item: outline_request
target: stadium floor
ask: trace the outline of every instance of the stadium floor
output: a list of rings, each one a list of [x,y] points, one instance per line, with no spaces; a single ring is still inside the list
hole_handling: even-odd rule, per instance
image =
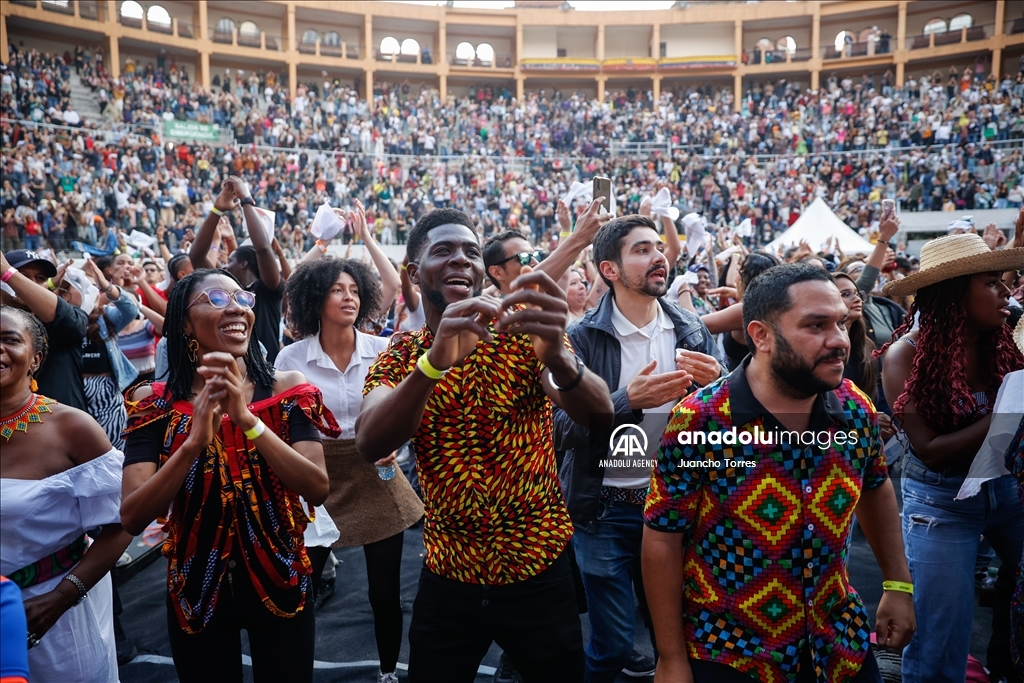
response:
[[[350,683],[375,681],[377,665],[371,613],[366,593],[366,570],[361,548],[348,548],[335,551],[341,563],[338,567],[337,592],[317,614],[317,630],[315,683]],[[166,634],[165,590],[166,564],[162,558],[120,588],[124,609],[121,622],[126,632],[134,641],[140,654],[134,661],[120,668],[120,683],[171,683],[176,681]],[[867,541],[858,529],[855,533],[850,555],[850,577],[873,617],[881,594],[881,575]],[[406,532],[402,573],[402,593],[406,634],[424,551],[421,532],[415,529]],[[970,653],[984,662],[991,626],[991,609],[976,608]],[[501,650],[493,645],[482,663],[476,683],[490,683]],[[646,630],[638,616],[635,645],[639,651],[650,654],[651,648]],[[405,682],[404,663],[408,662],[408,641],[405,637],[400,657],[399,679]],[[652,681],[654,677],[641,679],[619,676],[619,683],[634,681]],[[243,668],[246,683],[252,681],[251,667]],[[584,640],[589,637],[589,624],[583,615]],[[249,651],[243,639],[244,652]]]

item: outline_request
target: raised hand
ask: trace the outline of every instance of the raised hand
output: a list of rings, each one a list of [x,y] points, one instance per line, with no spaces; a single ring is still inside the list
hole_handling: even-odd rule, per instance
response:
[[[898,232],[899,231],[900,223],[899,218],[892,214],[890,214],[880,223],[879,230],[879,241],[886,243],[889,243]]]
[[[1024,206],[1022,206],[1015,223],[1015,233],[1012,245],[1013,248],[1024,248]]]
[[[631,409],[653,409],[680,398],[686,395],[693,381],[693,377],[689,372],[682,370],[677,370],[656,375],[652,374],[657,365],[657,361],[653,360],[642,369],[627,385],[626,393]]]
[[[357,199],[353,203],[353,208],[348,211],[343,217],[352,225],[354,231],[359,239],[365,243],[370,241],[370,231],[368,230],[364,205]]]
[[[144,270],[139,266],[133,265],[128,268],[126,277],[127,283],[133,287],[138,287],[144,277]]]
[[[580,234],[585,238],[588,243],[592,242],[600,228],[612,219],[612,214],[600,214],[601,200],[594,200],[578,218],[576,224],[575,232]]]
[[[995,223],[989,223],[985,228],[982,237],[986,244],[993,250],[997,249],[1006,243],[1006,238],[1003,232],[998,229]]]
[[[473,351],[479,341],[490,341],[492,336],[488,328],[489,323],[501,317],[501,300],[487,296],[479,296],[448,305],[443,314],[435,335],[434,341],[428,353],[428,360],[433,367],[439,370],[445,370],[459,363]]]
[[[651,213],[651,206],[653,202],[652,197],[648,195],[644,197],[640,204],[639,211],[639,215],[650,217]]]
[[[529,266],[524,266],[519,277],[511,283],[512,293],[500,303],[505,314],[496,326],[499,330],[529,335],[537,358],[543,364],[552,365],[564,351],[563,339],[569,311],[564,292],[552,278],[542,271],[535,271]],[[521,304],[526,306],[518,310],[512,310]]]
[[[557,202],[557,208],[556,213],[561,232],[570,232],[572,228],[571,214],[568,206],[563,200],[559,199]]]

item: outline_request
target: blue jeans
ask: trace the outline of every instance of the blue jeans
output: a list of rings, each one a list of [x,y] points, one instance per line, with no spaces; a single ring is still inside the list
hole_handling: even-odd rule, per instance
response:
[[[634,603],[634,584],[639,589],[635,592],[641,597],[642,609],[646,610],[643,598],[640,560],[643,529],[643,506],[617,502],[600,504],[597,522],[590,533],[578,527],[573,537],[573,544],[586,595],[591,629],[590,639],[585,649],[585,682],[590,683],[612,683],[628,662],[633,649],[635,616]]]
[[[959,502],[954,499],[964,481],[964,476],[929,471],[914,455],[908,453],[905,459],[902,487],[904,506],[902,515],[905,549],[915,588],[914,599],[918,631],[902,656],[903,683],[961,683],[965,680],[968,654],[973,624],[975,560],[982,534],[989,541],[1004,563],[1017,564],[1024,542],[1024,509],[1017,495],[1015,479],[1009,475],[985,483],[977,496]]]

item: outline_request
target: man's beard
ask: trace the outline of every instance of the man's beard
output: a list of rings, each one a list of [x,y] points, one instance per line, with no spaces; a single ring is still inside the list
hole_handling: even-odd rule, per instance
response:
[[[654,298],[659,298],[665,295],[668,289],[667,277],[660,283],[654,283],[650,281],[650,274],[657,270],[662,270],[666,272],[666,276],[668,271],[666,266],[652,266],[642,279],[636,282],[625,281],[627,289],[641,293]]]
[[[445,300],[442,291],[433,289],[423,288],[423,295],[442,315],[446,309],[448,304]],[[477,297],[482,295],[483,287],[478,285],[472,292],[472,297]]]
[[[776,347],[770,363],[770,369],[780,389],[792,398],[805,399],[838,388],[842,381],[842,377],[835,383],[818,378],[814,372],[818,364],[836,358],[847,362],[847,353],[840,349],[825,354],[815,359],[813,363],[808,363],[797,354],[779,330],[774,329]]]

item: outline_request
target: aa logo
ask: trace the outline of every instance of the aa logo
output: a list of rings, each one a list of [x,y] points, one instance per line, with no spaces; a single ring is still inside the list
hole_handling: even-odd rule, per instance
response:
[[[645,457],[647,452],[648,440],[647,434],[638,425],[630,424],[622,424],[613,431],[609,441],[610,457]]]

